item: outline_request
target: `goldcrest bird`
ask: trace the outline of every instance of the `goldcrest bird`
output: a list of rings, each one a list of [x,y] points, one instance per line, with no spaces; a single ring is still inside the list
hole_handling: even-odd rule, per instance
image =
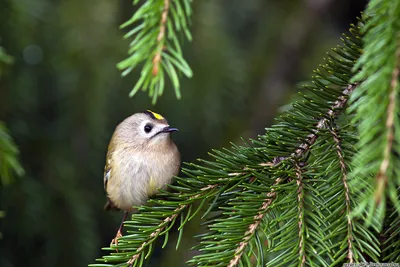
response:
[[[169,126],[167,120],[159,114],[149,110],[144,112],[134,114],[126,119],[117,126],[109,143],[104,174],[104,187],[107,193],[107,202],[104,208],[107,210],[115,209],[124,211],[124,217],[115,238],[110,244],[117,243],[122,234],[123,225],[128,213],[134,210],[133,206],[143,205],[151,195],[155,194],[160,189],[165,189],[166,185],[170,183],[173,177],[178,174],[180,167],[180,154],[176,146],[170,137],[170,133],[179,130]]]

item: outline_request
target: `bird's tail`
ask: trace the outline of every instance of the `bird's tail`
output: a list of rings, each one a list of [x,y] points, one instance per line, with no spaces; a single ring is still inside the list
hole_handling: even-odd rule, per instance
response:
[[[119,210],[112,202],[110,199],[107,199],[107,201],[104,206],[104,210],[108,211],[113,210]]]

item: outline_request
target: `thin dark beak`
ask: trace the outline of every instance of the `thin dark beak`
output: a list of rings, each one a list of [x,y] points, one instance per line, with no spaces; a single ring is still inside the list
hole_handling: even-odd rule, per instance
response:
[[[163,128],[162,132],[167,133],[178,131],[178,129],[177,128],[173,128],[168,126],[164,128]]]

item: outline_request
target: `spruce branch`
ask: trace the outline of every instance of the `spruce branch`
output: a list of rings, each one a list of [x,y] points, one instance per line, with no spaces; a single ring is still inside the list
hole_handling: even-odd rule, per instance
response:
[[[168,225],[170,223],[174,221],[175,221],[179,214],[183,209],[187,208],[187,205],[180,205],[179,207],[174,210],[173,214],[163,220],[163,222],[159,224],[156,230],[149,235],[149,239],[142,243],[142,244],[136,251],[136,252],[127,262],[128,265],[131,266],[138,260],[142,252],[144,252],[145,247],[150,245],[153,239],[158,237],[161,233]]]
[[[260,163],[259,165],[267,168],[271,168],[284,161],[290,162],[295,167],[298,198],[298,235],[300,240],[299,245],[299,258],[301,265],[306,263],[305,248],[304,206],[304,193],[301,173],[302,173],[301,167],[305,163],[296,161],[305,157],[318,139],[320,132],[328,128],[328,123],[330,119],[335,119],[343,112],[349,96],[356,88],[355,83],[347,86],[333,103],[326,113],[316,124],[315,128],[311,131],[312,133],[307,135],[304,141],[291,153],[287,157],[283,156],[276,157],[270,162]],[[264,199],[259,209],[256,210],[257,214],[253,215],[253,219],[244,232],[242,240],[238,242],[233,254],[233,258],[229,261],[228,266],[232,267],[238,265],[244,255],[245,250],[256,232],[258,231],[262,221],[266,215],[266,211],[271,205],[276,197],[277,192],[273,188],[279,185],[284,179],[278,178],[271,187],[271,192],[266,193],[268,198]],[[200,256],[194,256],[192,263],[196,263],[201,266],[211,259]],[[218,218],[209,228],[221,228],[222,223],[229,219],[229,217],[225,219]],[[228,174],[231,176],[246,174],[242,171]],[[247,166],[243,170],[251,170],[251,167]],[[210,245],[208,241],[204,241],[204,244]],[[238,227],[234,227],[233,231],[237,231]],[[215,243],[218,244],[223,240],[220,240]],[[209,240],[209,238],[203,238],[203,240]],[[235,209],[239,208],[236,204]],[[217,261],[211,264],[217,264]],[[223,235],[227,235],[226,231]],[[260,210],[265,212],[261,213]]]
[[[347,170],[342,148],[338,134],[336,128],[331,127],[330,132],[331,133],[335,143],[337,153],[339,160],[340,167],[342,180],[345,192],[346,218],[347,216],[347,242],[348,248],[347,257],[350,263],[354,263],[353,242],[353,225],[351,215],[351,209],[350,192],[348,182],[347,174]]]
[[[322,117],[314,130],[305,130],[313,132],[307,135],[306,142],[301,144],[292,155],[299,162],[305,160],[310,162],[306,166],[305,172],[307,179],[301,179],[306,189],[304,196],[306,206],[305,223],[301,225],[306,227],[308,233],[312,234],[316,241],[308,237],[304,245],[306,254],[311,256],[306,258],[306,264],[315,264],[323,266],[334,266],[342,262],[346,256],[349,261],[358,262],[366,259],[364,253],[376,260],[379,253],[379,243],[368,228],[363,226],[361,222],[349,217],[346,209],[350,213],[352,204],[347,176],[343,179],[342,175],[337,176],[336,168],[343,172],[344,163],[343,146],[341,150],[342,158],[337,152],[337,148],[331,153],[333,143],[329,141],[329,128],[336,123],[343,123],[338,119],[347,106],[348,98],[358,87],[358,83],[350,83],[352,66],[360,53],[360,38],[353,27],[351,32],[356,34],[355,38],[343,37],[344,49],[339,48],[334,50],[336,54],[340,55],[342,59],[329,55],[327,61],[329,63],[320,67],[333,76],[328,76],[320,70],[316,71],[317,75],[314,80],[315,87],[305,86],[323,99],[331,97],[323,93],[323,88],[333,95],[338,95],[338,99],[331,102],[333,104],[325,115],[318,110],[318,106],[312,104],[319,101],[311,96],[306,97],[308,106],[299,101],[293,105],[295,109],[288,113],[299,116]],[[301,258],[295,262],[295,256],[290,249],[286,250],[295,240],[292,232],[287,232],[285,237],[271,231],[271,239],[279,242],[273,246],[282,248],[278,250],[272,248],[268,253],[281,251],[287,261],[282,262],[282,257],[275,257],[267,264],[273,266],[281,266],[285,264],[292,264],[301,265]],[[294,131],[286,125],[297,121],[286,115],[281,127],[286,128],[290,131]],[[339,95],[330,89],[334,85],[343,86],[347,82],[348,84]],[[275,143],[280,141],[274,134],[267,142],[273,148]],[[293,188],[286,187],[287,191],[280,191],[279,194],[290,195]],[[344,147],[346,152],[352,154],[351,142]],[[287,208],[282,201],[273,205],[282,209]],[[343,196],[343,202],[339,202],[333,197],[339,194]],[[346,134],[347,141],[353,140],[352,135]],[[279,134],[289,137],[299,139],[290,135],[279,132]],[[304,120],[304,125],[309,125],[313,122]],[[321,175],[314,177],[320,170],[324,170]],[[305,147],[306,154],[300,154]],[[315,256],[315,251],[319,251],[319,256]],[[357,244],[352,244],[358,237]],[[365,243],[358,240],[369,240]],[[319,194],[313,194],[316,189]],[[298,194],[299,196],[299,187],[296,188]],[[301,238],[296,241],[300,244]],[[290,142],[285,145],[291,146]],[[309,159],[307,155],[312,155]],[[320,182],[322,178],[325,182]],[[313,210],[318,212],[313,214]],[[293,216],[293,212],[288,214]],[[295,110],[297,108],[301,113]]]
[[[305,265],[306,259],[305,245],[304,243],[306,238],[305,238],[304,234],[305,236],[304,204],[304,188],[302,170],[297,162],[293,162],[296,174],[297,181],[296,179],[296,181],[298,189],[297,188],[298,212],[298,226],[299,248],[299,266],[303,267]]]
[[[169,225],[170,224],[176,220],[176,219],[185,208],[186,210],[190,204],[195,200],[199,198],[203,192],[206,192],[216,187],[218,185],[216,184],[212,185],[209,185],[205,187],[200,189],[201,192],[189,198],[189,203],[187,204],[183,204],[181,205],[173,211],[171,215],[165,218],[148,237],[148,239],[144,242],[142,244],[136,251],[134,255],[127,261],[128,266],[133,266],[136,261],[137,261],[144,251],[145,247],[150,245],[157,238]]]
[[[325,115],[321,115],[322,118],[318,120],[314,129],[310,130],[312,133],[307,135],[304,142],[300,144],[298,149],[291,153],[289,157],[281,157],[281,160],[288,159],[292,162],[295,171],[297,190],[296,188],[297,200],[297,207],[298,243],[298,262],[299,266],[303,266],[307,264],[306,251],[306,246],[305,241],[310,239],[305,237],[305,231],[311,231],[307,230],[304,211],[305,209],[304,203],[305,197],[303,174],[303,169],[304,163],[298,161],[305,157],[313,148],[315,146],[319,147],[316,143],[321,136],[323,136],[326,131],[330,129],[331,121],[335,121],[344,111],[350,94],[357,88],[357,84],[351,84],[346,87],[333,103],[326,113]],[[344,174],[343,180],[344,188],[348,187],[346,193],[348,198],[347,205],[350,205],[350,201],[349,190],[346,179],[346,168],[344,164],[344,160],[341,147],[336,143],[337,151],[340,162],[341,168]],[[347,238],[348,246],[348,253],[349,261],[353,262],[352,242],[352,238],[351,234],[352,230],[352,223],[349,216],[347,218],[348,227],[349,234]],[[338,135],[334,131],[333,135],[337,142],[339,141]],[[278,262],[271,261],[268,266],[275,266]],[[320,264],[324,265],[328,264],[321,260]],[[348,213],[350,213],[350,207],[348,207]],[[309,244],[307,245],[311,246],[314,244]]]
[[[125,222],[124,224],[127,229],[129,234],[120,238],[118,244],[109,248],[104,248],[107,250],[113,250],[117,249],[117,252],[98,260],[106,263],[121,262],[118,266],[142,266],[145,259],[149,257],[153,250],[155,241],[161,236],[165,237],[163,248],[168,241],[168,234],[170,230],[176,223],[178,216],[185,219],[181,220],[180,230],[193,217],[198,213],[202,205],[195,211],[192,211],[193,203],[200,198],[206,199],[216,193],[211,191],[217,188],[218,184],[214,184],[205,186],[198,188],[191,193],[178,193],[166,192],[160,193],[160,199],[152,199],[148,202],[165,209],[158,208],[155,213],[151,206],[146,206],[138,207],[138,214],[133,214],[131,220]],[[111,266],[108,264],[92,264],[88,266]],[[184,197],[185,201],[172,202],[180,197]],[[151,223],[153,227],[146,227],[142,228],[144,225]],[[182,185],[185,181],[179,179],[178,183]]]
[[[243,253],[244,253],[246,247],[249,243],[251,239],[254,235],[258,229],[263,219],[265,214],[271,205],[271,204],[276,197],[276,192],[274,192],[272,188],[270,193],[269,191],[266,195],[265,201],[264,201],[259,209],[260,213],[254,216],[254,222],[250,225],[248,229],[245,233],[243,239],[239,244],[239,245],[236,249],[234,254],[234,258],[230,261],[228,267],[233,267],[237,266]],[[282,180],[283,179],[277,178],[273,186],[277,186]]]
[[[129,57],[117,64],[117,67],[123,71],[123,77],[142,64],[143,66],[140,73],[140,77],[130,93],[130,97],[134,96],[141,88],[144,91],[149,90],[149,97],[152,98],[152,103],[155,104],[158,97],[162,95],[166,85],[165,76],[169,76],[177,98],[181,99],[179,76],[182,74],[190,78],[192,75],[192,71],[182,55],[181,42],[181,36],[185,35],[188,40],[191,40],[191,35],[189,29],[191,13],[191,0],[150,0],[143,3],[129,20],[120,26],[123,28],[130,26],[135,27],[124,36],[126,38],[134,38],[130,44]],[[134,5],[137,5],[140,1],[134,0]]]
[[[357,71],[351,81],[360,83],[360,89],[352,96],[349,112],[356,114],[351,122],[358,126],[359,140],[355,148],[359,149],[352,162],[354,167],[348,177],[354,177],[350,185],[360,197],[359,204],[353,212],[353,216],[362,216],[367,215],[367,223],[380,231],[385,215],[388,200],[394,204],[400,215],[400,202],[397,188],[400,186],[400,179],[398,175],[400,163],[399,153],[400,149],[397,138],[400,131],[400,122],[398,101],[399,87],[398,83],[400,60],[399,52],[400,48],[400,26],[399,22],[400,8],[398,1],[385,0],[381,1],[371,0],[365,12],[366,22],[362,29],[364,35],[363,40],[363,54],[357,61],[352,70]]]
[[[388,226],[384,234],[384,235],[387,239],[383,242],[384,247],[383,252],[383,260],[387,262],[395,262],[400,263],[400,252],[399,254],[400,248],[400,217],[395,209],[392,209],[392,211],[388,218],[389,225]]]
[[[343,91],[342,93],[330,108],[328,109],[327,116],[325,116],[319,120],[316,127],[311,134],[308,135],[306,141],[300,145],[298,149],[293,153],[292,152],[292,157],[301,158],[317,140],[319,131],[326,128],[329,119],[335,119],[341,112],[346,105],[348,100],[349,95],[353,92],[357,85],[358,84],[349,84]]]
[[[392,155],[391,153],[393,145],[394,139],[394,123],[396,114],[395,113],[396,109],[398,109],[397,104],[397,99],[398,91],[397,89],[399,77],[400,63],[400,45],[398,45],[396,56],[396,65],[392,72],[392,77],[390,83],[390,88],[389,101],[387,109],[386,124],[386,137],[387,141],[384,148],[383,153],[383,158],[379,168],[378,174],[376,176],[377,184],[375,194],[375,200],[378,205],[381,200],[385,195],[384,191],[388,183],[388,179],[387,174]]]
[[[314,101],[305,96],[306,101],[302,101],[311,105],[308,107],[302,103],[294,103],[294,111],[289,112],[289,116],[283,118],[288,120],[283,124],[279,124],[276,128],[268,129],[266,137],[261,137],[261,141],[254,141],[254,143],[263,147],[267,147],[273,153],[278,152],[281,156],[274,157],[273,161],[279,158],[282,164],[294,161],[300,166],[302,159],[306,157],[312,147],[320,136],[328,127],[330,121],[336,120],[339,115],[343,113],[347,104],[348,97],[356,88],[358,84],[350,84],[346,86],[340,91],[334,91],[326,85],[321,83],[321,80],[325,79],[340,85],[345,85],[345,81],[349,82],[351,75],[345,74],[336,75],[332,77],[328,77],[321,71],[317,71],[317,75],[314,81],[316,85],[314,88],[310,87],[311,91],[322,98],[332,98],[332,95],[338,98],[330,100],[332,104],[327,108],[326,114],[320,112],[321,108],[318,106],[316,111],[312,109],[316,106]],[[243,220],[248,221],[249,225],[237,222],[233,216],[238,214],[239,205],[238,207],[239,200],[245,201],[244,194],[244,190],[243,193],[238,193],[237,201],[234,201],[226,206],[221,207],[222,210],[229,210],[229,213],[224,213],[225,216],[219,217],[211,222],[209,227],[211,231],[208,235],[202,237],[203,241],[202,245],[196,247],[207,254],[195,256],[191,262],[201,266],[206,265],[212,265],[223,266],[225,257],[228,257],[228,251],[228,247],[219,245],[226,236],[230,236],[243,229],[242,235],[246,237],[247,231],[255,222],[247,219],[255,215],[245,211],[250,203],[243,204]],[[354,55],[360,50],[346,37],[346,41],[352,49],[356,51],[350,55],[349,50],[334,49],[337,54],[342,55],[344,59],[339,60],[331,55],[328,60],[329,64],[321,67],[331,73],[335,73],[333,70],[340,68],[345,69],[350,72],[352,68],[347,66],[348,62],[354,62]],[[306,115],[309,119],[302,125],[313,124],[313,129],[301,127],[303,133],[307,133],[302,142],[298,145],[299,136],[295,137],[296,142],[291,142],[287,139],[280,138],[279,136],[291,136],[292,128],[288,127],[289,133],[277,127],[282,126],[284,129],[287,125],[292,123],[292,118],[305,118]],[[243,253],[243,239],[237,243],[232,253],[234,255],[230,262],[235,264],[243,263],[248,261],[247,255]],[[309,250],[311,254],[315,254],[312,250],[312,246],[315,246],[315,242],[306,243],[298,242],[303,245],[300,249]],[[287,150],[285,146],[293,146],[293,152],[289,152],[287,157],[277,151]],[[307,231],[313,231],[313,235],[321,240],[321,235],[317,234],[318,230],[313,228],[313,226],[308,226]],[[288,246],[289,243],[295,243],[291,239],[283,240],[284,243],[280,243],[276,246]],[[278,262],[277,258],[267,264],[271,265],[282,264],[282,262]],[[328,265],[322,257],[316,259],[324,265]],[[281,190],[282,197],[288,194],[290,190]],[[224,248],[224,258],[216,256]],[[303,192],[303,186],[297,186],[296,191]],[[306,223],[301,221],[296,224],[306,227]],[[305,253],[301,255],[300,260],[308,261],[304,256]],[[290,183],[291,179],[285,179],[285,184]],[[330,95],[323,93],[324,90],[329,90]],[[298,213],[298,217],[310,220]],[[321,118],[315,124],[314,121],[317,117]],[[293,238],[293,235],[289,234],[285,237]],[[244,184],[243,189],[250,190]],[[255,188],[253,194],[259,193]],[[231,231],[228,226],[235,227]],[[280,133],[275,135],[275,130]],[[300,194],[301,200],[304,194]],[[285,258],[290,258],[287,254]],[[290,217],[288,212],[286,216]],[[323,224],[320,220],[318,223]],[[277,149],[273,149],[276,145]],[[311,220],[310,223],[315,223]],[[366,230],[367,234],[370,231]],[[229,251],[232,251],[230,246]],[[214,251],[211,254],[210,250]],[[238,256],[243,257],[239,259]],[[232,221],[225,224],[228,221]]]
[[[153,77],[157,75],[159,71],[159,66],[161,59],[161,54],[163,47],[163,46],[165,39],[165,32],[168,14],[169,10],[170,0],[164,0],[164,5],[163,10],[161,16],[160,28],[159,33],[157,37],[157,41],[158,43],[156,53],[153,59],[153,66],[152,71]]]

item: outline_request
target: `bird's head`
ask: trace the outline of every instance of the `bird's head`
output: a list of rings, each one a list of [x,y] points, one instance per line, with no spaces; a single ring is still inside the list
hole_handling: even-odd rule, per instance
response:
[[[121,141],[128,144],[138,148],[156,149],[161,146],[168,144],[170,141],[170,133],[179,130],[176,128],[170,127],[167,121],[164,117],[159,114],[149,110],[143,112],[137,113],[127,118],[121,123],[118,126],[115,133],[117,138]]]

